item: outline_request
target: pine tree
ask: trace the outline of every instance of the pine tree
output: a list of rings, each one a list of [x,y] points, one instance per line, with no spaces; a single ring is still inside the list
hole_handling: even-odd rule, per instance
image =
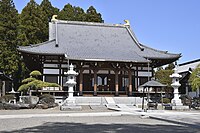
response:
[[[96,9],[92,6],[90,6],[87,10],[86,15],[87,13],[86,21],[89,22],[98,22],[103,23],[104,22],[102,18],[100,13],[97,13]]]
[[[200,89],[200,63],[193,71],[191,75],[190,76],[189,81],[191,85],[193,91],[198,91],[196,90]]]
[[[75,12],[74,11],[74,7],[70,4],[68,2],[68,4],[64,6],[64,8],[60,11],[58,15],[58,19],[71,21],[75,21],[75,17],[74,16]]]
[[[48,40],[49,34],[48,35],[49,31],[49,22],[50,22],[53,15],[58,15],[59,11],[59,9],[52,6],[51,2],[48,0],[43,0],[40,5],[41,10],[44,12],[43,21],[45,23],[45,27],[44,31],[45,35],[45,39],[44,41]]]
[[[43,42],[46,40],[45,28],[46,26],[43,20],[44,14],[45,14],[41,9],[37,3],[33,0],[29,0],[31,1],[23,8],[21,15],[20,13],[20,31],[19,29],[20,34],[24,34],[25,35],[23,39],[26,39],[27,37],[28,43],[29,44],[35,44]]]
[[[76,18],[73,18],[77,21],[86,21],[86,14],[82,8],[78,7],[74,7],[74,17]]]
[[[6,74],[11,75],[18,69],[18,65],[19,57],[16,50],[17,43],[17,39],[18,13],[13,2],[13,0],[1,0],[0,3],[0,69],[4,70]]]
[[[175,65],[172,63],[170,64],[164,69],[162,67],[158,69],[155,73],[155,77],[157,80],[163,84],[167,85],[166,90],[166,92],[170,92],[171,94],[172,90],[172,86],[171,88],[172,80],[170,77],[170,75],[174,73],[173,67],[174,69]]]
[[[168,64],[168,66],[164,69],[167,70],[173,70],[175,67],[174,63],[170,63],[172,64]]]
[[[72,21],[81,21],[94,22],[98,22],[102,23],[103,21],[101,17],[101,15],[99,12],[98,14],[96,10],[92,5],[87,11],[87,13],[85,13],[83,9],[80,7],[72,6],[72,5],[68,3],[69,4],[65,5],[63,9],[59,12],[58,19]]]

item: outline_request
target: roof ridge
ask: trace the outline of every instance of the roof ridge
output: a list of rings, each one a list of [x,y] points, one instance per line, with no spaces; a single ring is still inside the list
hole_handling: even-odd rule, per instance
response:
[[[94,26],[98,26],[113,27],[122,27],[123,28],[128,27],[126,25],[122,24],[113,24],[105,23],[91,22],[76,21],[70,21],[60,20],[55,21],[59,24],[59,23],[63,24],[61,23],[66,24],[82,25]]]
[[[200,59],[195,59],[197,60],[189,61],[178,65],[180,66],[189,64],[194,63],[200,61]]]
[[[126,28],[128,32],[132,38],[135,42],[138,47],[143,51],[144,49],[140,44],[136,37],[134,33],[130,28],[126,26]]]

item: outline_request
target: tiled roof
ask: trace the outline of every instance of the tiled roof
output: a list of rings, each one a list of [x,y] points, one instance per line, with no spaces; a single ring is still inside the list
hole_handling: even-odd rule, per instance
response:
[[[153,80],[152,80],[150,81],[149,81],[145,83],[142,85],[140,86],[143,87],[165,87],[167,86],[157,81]]]
[[[200,59],[194,61],[183,63],[184,64],[179,64],[179,66],[177,68],[177,72],[179,73],[188,72],[190,70],[194,70],[200,63]]]
[[[140,52],[142,51],[139,51],[142,56],[149,59],[173,59],[173,58],[177,59],[181,57],[181,54],[176,54],[170,53],[167,51],[163,51],[151,48],[140,43],[140,44],[144,49],[144,51]]]
[[[105,24],[99,23],[81,22],[63,21],[57,20],[57,40],[55,39],[43,43],[30,46],[20,47],[18,49],[19,51],[27,53],[40,54],[58,55],[62,55],[67,54],[70,59],[81,60],[94,60],[111,61],[134,62],[148,62],[147,59],[177,59],[181,56],[178,54],[170,54],[166,52],[156,50],[140,44],[134,34],[129,27],[122,25]],[[58,47],[56,47],[56,42],[58,42]]]

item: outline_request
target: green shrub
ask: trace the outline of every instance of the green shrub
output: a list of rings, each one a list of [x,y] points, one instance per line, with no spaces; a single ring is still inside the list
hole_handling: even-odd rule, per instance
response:
[[[172,101],[168,98],[163,98],[163,103],[170,103]]]
[[[54,96],[53,96],[49,94],[44,94],[39,97],[41,105],[42,104],[51,104],[55,103],[55,100]]]
[[[14,95],[7,95],[0,97],[0,103],[5,103],[6,101],[6,103],[15,98]]]
[[[27,79],[22,80],[22,83],[26,83],[31,82],[37,79],[31,77],[29,78],[25,78]]]
[[[43,85],[43,81],[39,80],[35,80],[27,84],[30,88],[31,90],[35,90],[40,89],[43,87],[42,83]]]
[[[52,83],[44,82],[40,80],[39,80],[36,78],[42,74],[38,71],[36,69],[34,72],[33,70],[30,74],[30,77],[23,80],[22,82],[23,84],[19,87],[18,91],[23,91],[25,92],[29,90],[36,90],[40,89],[44,87],[59,87],[61,86],[55,83]]]
[[[47,83],[47,87],[59,87],[61,86],[55,83],[49,83],[45,82]]]
[[[37,77],[42,75],[41,72],[37,71],[39,70],[35,70],[30,73],[30,77],[36,77],[37,79]]]
[[[27,84],[25,84],[21,85],[18,89],[18,91],[28,91],[29,87]]]

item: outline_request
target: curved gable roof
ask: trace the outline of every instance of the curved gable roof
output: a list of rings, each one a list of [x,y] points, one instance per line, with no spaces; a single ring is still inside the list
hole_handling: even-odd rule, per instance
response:
[[[178,54],[171,54],[156,50],[148,47],[139,43],[133,32],[131,31],[129,27],[122,25],[117,25],[97,23],[83,22],[63,21],[57,20],[57,38],[43,43],[30,46],[23,47],[19,47],[18,50],[22,52],[28,53],[39,54],[58,55],[62,55],[67,54],[70,59],[81,60],[96,60],[111,61],[134,62],[139,62],[141,63],[148,62],[147,58],[150,59],[177,59],[181,56]],[[52,23],[53,26],[56,26],[56,24]],[[56,47],[56,43],[58,43],[58,47]],[[53,31],[55,35],[55,31]]]

